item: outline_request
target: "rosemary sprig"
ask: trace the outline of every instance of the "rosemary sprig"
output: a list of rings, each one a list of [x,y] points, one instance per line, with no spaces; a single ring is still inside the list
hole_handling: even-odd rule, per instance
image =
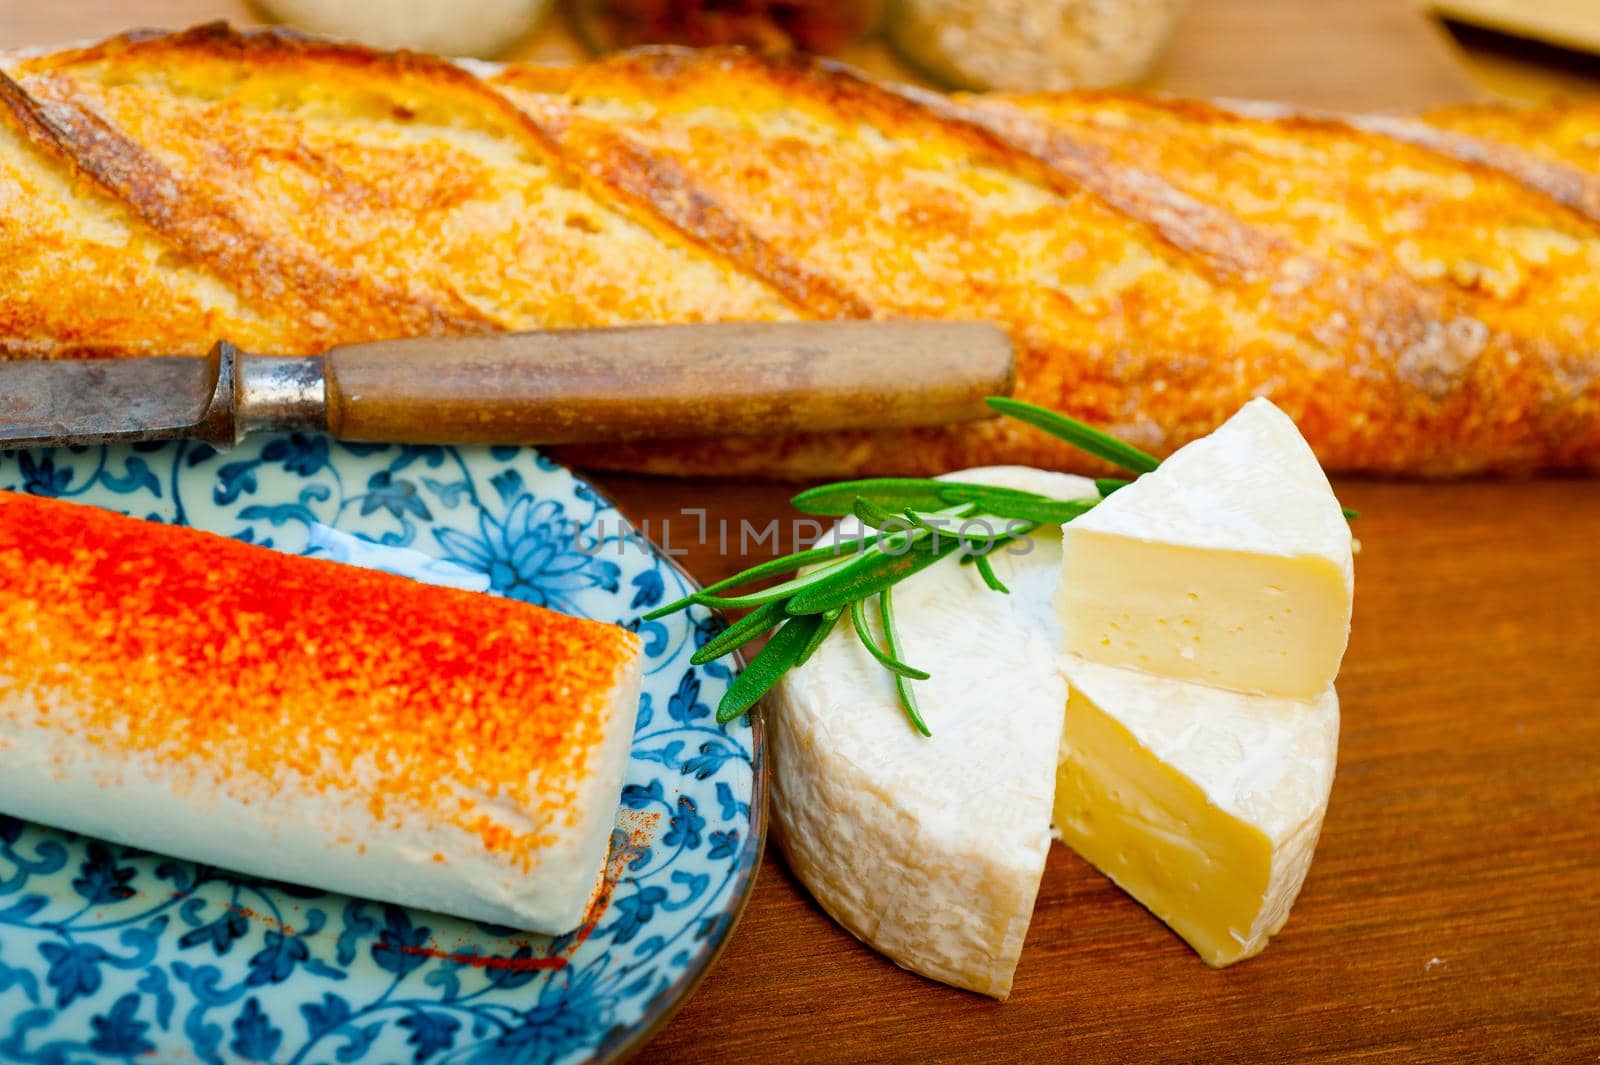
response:
[[[840,547],[830,545],[808,549],[762,563],[703,588],[699,591],[646,613],[642,620],[656,620],[687,608],[721,591],[777,574],[792,572],[811,563],[841,559]]]
[[[894,681],[901,704],[911,725],[924,736],[932,736],[931,731],[921,716],[918,704],[907,677],[896,673]],[[897,659],[900,654],[899,640],[895,629],[891,588],[885,587],[879,595],[879,606],[887,653]]]
[[[853,600],[849,608],[853,625],[860,641],[872,656],[891,673],[914,680],[929,680],[932,674],[908,665],[879,647],[876,638],[871,634],[866,618],[864,600]]]
[[[974,564],[981,558],[986,558],[1001,548],[1006,547],[1027,537],[1038,527],[1033,524],[1013,525],[1013,533],[1002,536],[996,537],[992,546],[986,545],[987,549],[980,555],[976,553],[963,553],[959,563],[964,566]]]
[[[1133,482],[1118,478],[1096,478],[1094,481],[1097,491],[1102,499],[1107,498],[1117,490]]]
[[[923,735],[932,735],[920,712],[911,683],[930,679],[930,673],[905,663],[894,616],[892,589],[908,577],[954,555],[963,565],[972,564],[988,588],[1009,595],[990,557],[1045,525],[1068,523],[1132,482],[1122,478],[1096,478],[1094,498],[1062,499],[1007,487],[923,478],[875,478],[834,483],[803,491],[791,500],[799,512],[820,516],[858,518],[863,533],[761,563],[645,615],[648,621],[697,605],[755,609],[707,641],[690,659],[699,665],[729,654],[771,630],[772,636],[729,687],[718,707],[717,720],[725,724],[746,712],[789,671],[810,659],[847,611],[858,642],[890,675],[910,725]],[[1160,465],[1155,457],[1070,417],[1015,399],[992,397],[987,402],[996,411],[1036,427],[1088,453],[1139,476]],[[780,575],[793,575],[776,585],[736,594],[723,594]],[[881,639],[873,634],[867,605],[875,596]],[[1344,507],[1345,516],[1354,519],[1357,512]]]
[[[1009,594],[1009,589],[999,578],[995,572],[987,554],[974,556],[976,567],[985,583],[990,589],[1005,594]]]
[[[820,580],[790,598],[785,610],[794,615],[818,613],[846,605],[853,600],[867,598],[934,564],[955,551],[963,543],[953,536],[929,550],[911,551],[899,555],[879,554],[865,554],[855,561],[836,568]]]
[[[743,714],[771,689],[788,670],[796,665],[819,641],[815,637],[825,622],[821,613],[791,618],[782,625],[730,685],[718,707],[717,716],[718,723],[726,723]]]
[[[988,397],[987,404],[1000,413],[1036,427],[1090,454],[1135,473],[1151,472],[1159,466],[1159,460],[1139,449],[1067,416],[1027,402],[1006,397]]]
[[[693,665],[702,665],[728,654],[786,618],[786,600],[775,600],[758,607],[711,639],[690,658]]]
[[[821,620],[810,639],[803,648],[795,664],[796,667],[803,665],[810,659],[825,638],[829,635],[843,613],[844,607],[840,606],[823,612],[820,616]]]
[[[1082,514],[1095,500],[1063,501],[1036,493],[1003,487],[929,479],[899,478],[879,478],[835,483],[800,493],[790,501],[801,513],[837,517],[854,513],[859,518],[862,504],[881,513],[891,511],[937,512],[963,503],[992,517],[1039,521],[1064,522]],[[867,518],[862,519],[877,528],[883,526]]]
[[[954,498],[958,491],[995,498],[1012,496],[1033,497],[1033,493],[1001,487],[924,478],[874,478],[839,482],[806,490],[793,497],[791,503],[800,512],[814,515],[838,517],[852,513],[857,499],[868,498],[890,510],[913,509],[923,511],[939,510],[964,500]]]

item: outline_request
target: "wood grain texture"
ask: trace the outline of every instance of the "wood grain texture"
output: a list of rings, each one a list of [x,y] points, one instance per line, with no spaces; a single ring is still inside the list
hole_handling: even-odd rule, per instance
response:
[[[942,424],[990,417],[985,396],[1011,393],[1015,378],[1011,344],[1004,332],[989,322],[728,322],[373,341],[334,347],[325,356],[329,429],[342,439],[405,443],[561,443],[682,438],[687,435],[760,435],[809,429]]]
[[[1420,15],[1412,0],[1196,0],[1169,52],[1152,73],[1151,87],[1186,95],[1272,99],[1304,106],[1343,110],[1368,110],[1423,107],[1462,100],[1475,92],[1473,85],[1455,59],[1450,41],[1436,23]]]
[[[638,1060],[646,1062],[1196,1060],[1594,1061],[1600,1053],[1600,500],[1600,483],[1576,479],[1503,484],[1339,483],[1341,498],[1362,509],[1355,634],[1340,685],[1345,705],[1339,772],[1318,858],[1288,925],[1262,956],[1220,973],[1207,969],[1177,938],[1068,851],[1054,848],[1012,1000],[1004,1005],[935,985],[897,969],[834,926],[770,854],[745,917],[719,967]],[[1156,86],[1338,106],[1422,107],[1460,99],[1466,91],[1402,0],[1199,0]],[[658,538],[670,517],[669,545],[703,581],[738,570],[738,521],[787,523],[788,487],[602,476],[597,480]],[[103,35],[136,24],[180,25],[248,10],[226,0],[0,0],[0,48]],[[570,58],[560,37],[545,35],[522,52]],[[711,542],[697,545],[698,520],[679,508],[706,508]],[[717,521],[733,522],[729,552],[716,545]],[[881,53],[861,56],[876,73],[893,73]]]
[[[1551,480],[1430,486],[1366,482],[1336,483],[1341,500],[1361,510],[1354,635],[1338,685],[1344,709],[1339,767],[1316,861],[1288,924],[1261,956],[1226,970],[1212,971],[1158,921],[1061,845],[1053,848],[1011,998],[1002,1005],[904,973],[833,925],[770,851],[746,916],[721,964],[640,1059],[651,1062],[768,1061],[1210,1061],[1270,1060],[1593,1061],[1600,1052],[1600,518],[1600,482]],[[636,520],[646,519],[703,581],[728,576],[748,560],[718,548],[718,523],[727,520],[734,553],[741,519],[758,529],[776,518],[789,547],[788,488],[602,476],[597,479]],[[708,510],[708,536],[700,543],[698,518],[679,513],[695,506]]]

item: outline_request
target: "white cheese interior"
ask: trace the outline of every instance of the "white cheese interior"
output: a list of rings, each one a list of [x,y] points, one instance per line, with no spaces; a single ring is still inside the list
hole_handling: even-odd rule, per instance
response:
[[[1252,957],[1282,926],[1307,874],[1328,802],[1334,772],[1339,725],[1338,702],[1331,688],[1311,704],[1225,691],[1095,664],[1070,655],[1063,663],[1071,686],[1053,814],[1060,838],[1180,934],[1213,967]]]
[[[1065,528],[1061,582],[1057,600],[1065,649],[1092,661],[1242,691],[1313,701],[1330,687],[1348,642],[1353,588],[1352,542],[1348,524],[1317,461],[1291,421],[1265,399],[1257,399],[1212,434],[1191,444]]]

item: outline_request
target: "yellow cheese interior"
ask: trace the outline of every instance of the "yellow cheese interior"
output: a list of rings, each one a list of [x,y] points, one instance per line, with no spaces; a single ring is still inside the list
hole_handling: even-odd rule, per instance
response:
[[[1054,821],[1065,843],[1108,876],[1185,939],[1209,965],[1222,966],[1256,954],[1277,929],[1256,927],[1268,901],[1274,847],[1265,833],[1219,809],[1189,778],[1169,767],[1138,742],[1129,731],[1074,688],[1069,698],[1054,804]]]
[[[1094,662],[1235,690],[1309,700],[1325,691],[1336,675],[1348,636],[1350,596],[1340,569],[1330,560],[1313,556],[1283,556],[1183,547],[1094,532],[1075,531],[1069,526],[1064,537],[1064,579],[1057,602],[1066,649]]]

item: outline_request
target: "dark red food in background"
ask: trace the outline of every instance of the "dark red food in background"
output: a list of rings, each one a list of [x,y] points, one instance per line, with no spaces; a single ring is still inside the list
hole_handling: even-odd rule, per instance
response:
[[[693,46],[742,45],[766,51],[799,50],[824,53],[834,51],[869,33],[878,23],[883,0],[574,0],[572,6],[578,29],[591,49],[603,51],[649,44],[677,44]]]

